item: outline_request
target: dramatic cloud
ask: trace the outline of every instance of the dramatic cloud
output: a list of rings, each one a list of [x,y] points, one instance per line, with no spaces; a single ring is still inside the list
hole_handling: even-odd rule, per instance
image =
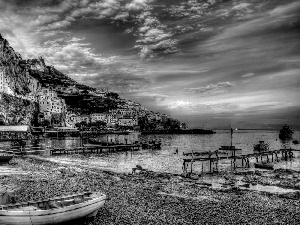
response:
[[[158,44],[140,46],[136,46],[136,47],[141,48],[140,57],[143,59],[155,59],[160,55],[170,54],[179,51],[177,47],[176,48],[177,42],[176,40],[164,40],[157,43]]]
[[[254,73],[248,73],[241,76],[244,78],[246,78],[251,77],[255,75]]]
[[[195,94],[201,93],[216,94],[224,93],[226,88],[234,87],[235,85],[229,82],[220,82],[216,84],[210,84],[206,86],[202,87],[194,88],[189,88],[185,89],[185,91],[194,93]]]
[[[166,0],[69,0],[62,1],[49,0],[12,0],[8,1],[0,1],[0,33],[10,42],[11,46],[25,58],[35,58],[40,55],[45,58],[46,63],[53,66],[80,82],[95,87],[105,87],[120,94],[124,98],[135,100],[151,109],[167,113],[176,118],[183,118],[189,114],[189,125],[196,126],[206,121],[218,120],[213,124],[226,123],[236,117],[244,121],[251,120],[263,123],[276,122],[299,124],[300,119],[296,112],[299,107],[300,63],[299,20],[300,2],[296,0],[275,0],[269,1],[251,0],[207,0],[203,1],[197,0],[178,1]]]
[[[126,9],[130,10],[131,11],[138,11],[145,10],[149,9],[149,3],[153,2],[153,0],[133,0],[128,4],[126,5]]]

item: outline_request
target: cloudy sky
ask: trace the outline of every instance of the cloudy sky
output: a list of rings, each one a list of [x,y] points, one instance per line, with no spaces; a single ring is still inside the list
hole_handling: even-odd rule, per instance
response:
[[[227,126],[246,123],[281,124],[287,123],[300,125],[300,0],[140,0],[0,0],[0,33],[9,41],[13,48],[25,58],[33,58],[40,55],[44,57],[47,64],[53,66],[79,82],[97,88],[104,87],[119,94],[122,98],[129,99],[140,103],[150,110],[166,113],[192,127],[203,126],[210,127]]]

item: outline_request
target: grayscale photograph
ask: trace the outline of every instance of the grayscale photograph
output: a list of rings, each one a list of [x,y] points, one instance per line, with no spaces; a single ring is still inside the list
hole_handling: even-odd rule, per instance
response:
[[[254,225],[300,225],[300,0],[0,0],[0,225],[207,225],[249,224]]]

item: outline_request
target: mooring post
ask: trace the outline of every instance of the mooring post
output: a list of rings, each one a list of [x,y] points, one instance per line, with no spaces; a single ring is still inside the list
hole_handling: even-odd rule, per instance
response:
[[[273,151],[271,155],[272,157],[272,163],[273,161]]]
[[[285,161],[289,160],[288,159],[287,151],[285,151]]]

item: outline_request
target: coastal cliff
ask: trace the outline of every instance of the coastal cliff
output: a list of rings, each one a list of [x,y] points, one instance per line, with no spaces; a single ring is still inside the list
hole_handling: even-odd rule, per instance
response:
[[[142,131],[151,130],[178,130],[182,127],[180,121],[172,118],[168,115],[153,112],[146,109],[140,104],[129,100],[121,99],[117,93],[110,92],[105,87],[98,89],[78,83],[52,66],[47,66],[42,56],[35,59],[22,59],[21,55],[16,52],[0,34],[0,124],[6,125],[63,126],[74,127],[81,123],[85,126],[95,126],[95,122],[100,120],[106,123],[107,127],[112,127],[116,129],[138,129]]]
[[[28,74],[25,67],[21,56],[17,53],[14,50],[9,44],[7,40],[0,35],[0,84],[1,88],[0,97],[0,125],[31,125],[34,121],[36,115],[38,111],[38,105],[34,102],[27,100],[25,96],[27,96],[30,92],[28,80]]]

